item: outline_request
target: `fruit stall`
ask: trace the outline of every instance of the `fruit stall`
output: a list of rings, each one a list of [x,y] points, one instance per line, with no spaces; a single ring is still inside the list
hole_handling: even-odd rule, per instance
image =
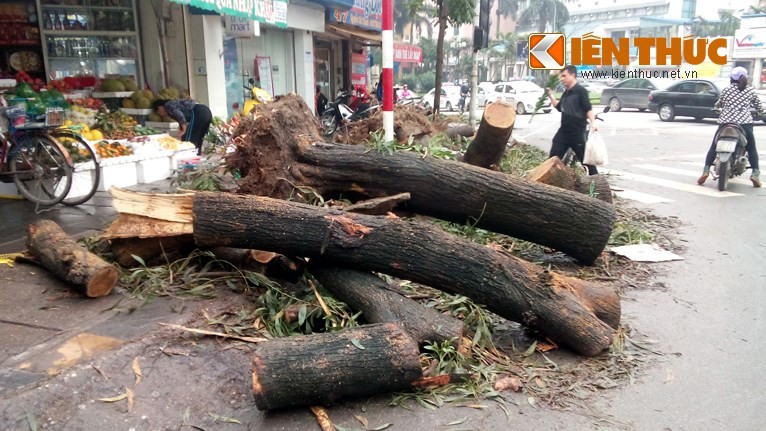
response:
[[[52,107],[63,108],[67,118],[61,127],[73,130],[84,138],[99,156],[101,173],[98,190],[106,191],[112,186],[129,186],[135,184],[152,182],[170,177],[180,163],[197,155],[193,144],[181,141],[168,133],[178,128],[178,124],[158,116],[149,109],[152,101],[158,98],[180,97],[182,92],[172,89],[165,89],[157,93],[147,90],[139,90],[129,78],[103,80],[99,87],[90,90],[81,88],[78,82],[54,80],[42,87],[34,80],[21,79],[11,93],[4,96],[9,104],[26,110],[28,116],[39,115]],[[99,97],[99,93],[120,93],[119,107],[112,108]],[[0,191],[0,196],[14,195],[6,187]],[[74,162],[82,156],[69,149]],[[160,127],[151,127],[152,123]]]

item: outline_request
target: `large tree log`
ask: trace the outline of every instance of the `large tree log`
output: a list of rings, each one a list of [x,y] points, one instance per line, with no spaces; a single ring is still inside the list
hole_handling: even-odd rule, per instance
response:
[[[285,254],[319,258],[341,265],[382,272],[404,279],[422,283],[441,290],[466,295],[501,316],[536,329],[576,351],[586,355],[595,355],[609,346],[619,323],[620,309],[619,297],[613,288],[586,281],[559,275],[512,256],[449,234],[431,224],[418,221],[357,214],[262,197],[199,192],[193,200],[195,242],[202,246],[223,245],[233,247],[267,249]]]
[[[516,115],[515,107],[503,102],[490,103],[485,109],[476,135],[467,149],[463,159],[465,163],[489,169],[498,170],[512,133]]]
[[[386,323],[347,329],[337,332],[282,338],[260,343],[255,348],[253,363],[253,390],[256,406],[260,411],[293,406],[327,404],[343,398],[365,396],[408,389],[414,381],[422,377],[417,343],[396,324]]]
[[[526,174],[525,178],[529,180],[557,187],[564,189],[576,191],[590,196],[591,194],[598,199],[611,204],[613,200],[610,186],[605,175],[600,174],[594,175],[577,175],[573,169],[565,165],[557,156],[553,156]]]
[[[100,297],[108,295],[116,284],[118,277],[118,272],[116,268],[78,244],[67,235],[55,222],[47,220],[41,220],[28,225],[28,232],[27,245],[29,253],[45,268],[77,290],[89,297]]]
[[[371,273],[320,264],[312,264],[308,271],[329,291],[336,297],[347,304],[355,311],[361,311],[363,319],[370,323],[396,323],[403,327],[418,343],[452,341],[457,345],[462,337],[464,329],[463,322],[424,306],[413,300],[393,291],[387,283]]]
[[[416,212],[459,223],[470,222],[478,227],[533,242],[562,251],[585,263],[592,263],[602,252],[611,234],[616,214],[612,206],[578,193],[514,178],[505,174],[461,163],[441,160],[403,151],[385,154],[359,146],[313,145],[321,139],[312,122],[306,120],[308,108],[299,97],[289,95],[270,105],[260,116],[244,118],[236,132],[237,152],[227,159],[230,167],[239,169],[244,177],[240,183],[240,192],[287,199],[294,191],[294,185],[312,186],[325,195],[333,192],[358,193],[371,197],[386,196],[404,192],[412,193],[407,207]]]

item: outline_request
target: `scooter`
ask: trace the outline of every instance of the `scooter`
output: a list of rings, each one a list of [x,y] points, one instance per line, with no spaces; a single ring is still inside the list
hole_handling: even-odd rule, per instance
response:
[[[246,91],[245,94],[246,99],[244,104],[242,113],[245,115],[249,114],[255,106],[267,103],[272,101],[271,95],[266,91],[254,85],[255,81],[251,77],[248,81],[249,85],[243,86]]]
[[[340,90],[337,94],[336,99],[328,104],[320,119],[322,128],[325,136],[332,136],[338,129],[342,125],[365,118],[380,108],[380,105],[370,105],[353,111],[348,105],[348,100],[351,96],[351,93],[345,90]]]
[[[729,179],[742,174],[748,169],[748,159],[746,150],[747,140],[744,129],[739,124],[724,124],[717,132],[714,138],[716,145],[716,158],[713,167],[713,177],[718,180],[718,191],[725,191],[727,187]]]

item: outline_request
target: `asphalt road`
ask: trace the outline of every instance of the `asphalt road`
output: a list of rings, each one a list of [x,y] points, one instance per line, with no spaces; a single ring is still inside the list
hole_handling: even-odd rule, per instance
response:
[[[712,178],[702,187],[695,184],[716,127],[715,120],[678,119],[669,123],[661,122],[655,114],[630,111],[603,114],[604,121],[600,127],[608,149],[610,165],[599,170],[610,175],[610,184],[624,190],[618,193],[633,205],[667,217],[677,217],[682,223],[680,236],[686,249],[683,261],[656,264],[666,274],[661,278],[668,290],[639,292],[623,301],[624,318],[635,328],[658,342],[664,352],[673,352],[636,384],[618,391],[606,410],[622,421],[631,423],[639,430],[763,430],[760,409],[766,402],[766,363],[763,359],[766,347],[761,337],[766,330],[766,234],[762,222],[766,216],[766,190],[754,188],[749,180],[750,171],[730,184],[727,192],[719,192]],[[559,121],[558,114],[537,115],[530,124],[526,116],[517,120],[518,134],[532,144],[548,150]],[[766,156],[766,125],[760,123],[754,129],[761,160]]]

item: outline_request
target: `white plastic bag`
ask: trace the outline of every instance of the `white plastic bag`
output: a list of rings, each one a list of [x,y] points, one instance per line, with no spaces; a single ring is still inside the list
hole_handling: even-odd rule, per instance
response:
[[[608,164],[608,158],[605,143],[600,133],[596,132],[591,132],[585,146],[584,157],[583,164],[599,166],[603,166]]]

